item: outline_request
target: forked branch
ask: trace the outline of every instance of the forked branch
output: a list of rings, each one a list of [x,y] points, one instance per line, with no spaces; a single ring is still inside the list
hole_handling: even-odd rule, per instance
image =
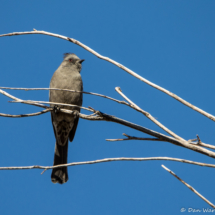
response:
[[[205,149],[200,146],[195,145],[190,143],[187,141],[183,141],[157,132],[143,127],[127,121],[116,117],[111,115],[106,114],[99,111],[97,111],[92,108],[89,108],[79,107],[88,110],[95,113],[95,115],[87,115],[79,113],[66,109],[60,108],[59,112],[60,111],[70,114],[78,114],[80,118],[86,119],[89,120],[98,120],[115,122],[142,132],[167,142],[173,143],[173,144],[187,148],[205,155],[215,158],[215,152]],[[6,96],[13,99],[17,102],[33,105],[47,109],[51,108],[50,107],[43,105],[41,101],[27,101],[17,98],[2,90],[0,90],[0,94],[1,93]],[[66,104],[60,104],[59,105],[66,106],[70,106],[72,105]],[[49,104],[49,102],[45,102],[43,103]],[[54,104],[59,104],[57,103],[51,103]]]
[[[123,94],[121,89],[119,88],[121,87],[116,87],[115,89],[126,101],[130,103],[132,108],[140,112],[149,119],[165,131],[169,134],[175,138],[180,140],[185,141],[185,140],[173,132],[162,124],[157,120],[149,113],[145,111],[138,106],[132,101],[124,94]]]
[[[200,113],[206,117],[214,121],[215,121],[215,116],[214,116],[199,108],[193,105],[175,94],[149,81],[136,73],[128,68],[117,62],[107,57],[103,56],[89,47],[78,41],[78,40],[57,34],[52,33],[44,31],[38,31],[34,29],[34,31],[22,32],[16,32],[5,34],[0,35],[0,37],[9,36],[21,35],[34,34],[41,34],[55,37],[66,40],[73,43],[78,45],[96,56],[99,58],[109,62],[113,64],[122,69],[131,75],[135,77],[154,88],[168,95],[177,100],[183,104]]]

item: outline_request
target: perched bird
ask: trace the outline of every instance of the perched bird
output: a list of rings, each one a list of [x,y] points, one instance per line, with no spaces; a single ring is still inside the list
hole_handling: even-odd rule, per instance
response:
[[[54,103],[49,106],[57,108],[51,112],[51,118],[53,126],[56,142],[55,146],[54,163],[53,165],[67,164],[68,144],[68,139],[71,143],[74,138],[79,119],[78,115],[69,114],[60,112],[58,108],[71,110],[80,112],[80,108],[76,107],[60,106],[56,106]],[[63,61],[59,67],[55,72],[52,77],[50,84],[50,88],[68,89],[70,90],[83,91],[83,86],[82,79],[80,73],[82,67],[82,63],[84,60],[79,59],[75,54],[65,53]],[[70,104],[81,106],[82,104],[82,93],[77,93],[65,91],[54,90],[50,90],[49,97],[50,102]],[[58,183],[62,184],[67,182],[68,178],[67,167],[62,167],[58,168],[55,168],[52,170],[51,179],[53,183]]]

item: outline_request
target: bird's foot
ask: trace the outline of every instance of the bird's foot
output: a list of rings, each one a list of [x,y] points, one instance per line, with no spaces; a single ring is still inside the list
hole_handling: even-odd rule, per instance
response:
[[[74,109],[73,113],[72,113],[75,118],[79,116],[79,111],[75,110]]]
[[[53,111],[56,113],[60,111],[60,107],[56,105],[53,107]]]

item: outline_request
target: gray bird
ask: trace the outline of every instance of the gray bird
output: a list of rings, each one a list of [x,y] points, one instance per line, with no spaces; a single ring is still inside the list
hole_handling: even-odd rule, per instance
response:
[[[68,144],[68,139],[71,143],[74,138],[79,119],[78,115],[67,114],[61,112],[56,108],[56,110],[51,112],[51,118],[53,126],[56,142],[55,146],[54,165],[67,164]],[[52,77],[50,84],[50,88],[68,89],[70,90],[83,91],[83,86],[82,79],[80,73],[82,66],[81,64],[84,60],[79,59],[75,54],[65,53],[63,61],[59,67],[55,72]],[[82,93],[76,93],[64,91],[50,90],[49,97],[50,102],[62,103],[71,104],[79,106],[82,106]],[[51,179],[53,183],[58,183],[62,184],[67,182],[68,178],[67,167],[63,167],[59,168],[55,168],[52,170]],[[80,108],[76,107],[60,106],[56,106],[59,108],[71,110],[75,110],[80,112]],[[51,107],[56,107],[54,104],[50,104]]]

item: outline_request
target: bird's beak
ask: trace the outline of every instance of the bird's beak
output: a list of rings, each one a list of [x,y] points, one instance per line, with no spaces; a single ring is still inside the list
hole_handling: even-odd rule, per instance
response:
[[[83,60],[84,62],[85,60],[85,59],[83,59],[79,61],[82,65]]]

